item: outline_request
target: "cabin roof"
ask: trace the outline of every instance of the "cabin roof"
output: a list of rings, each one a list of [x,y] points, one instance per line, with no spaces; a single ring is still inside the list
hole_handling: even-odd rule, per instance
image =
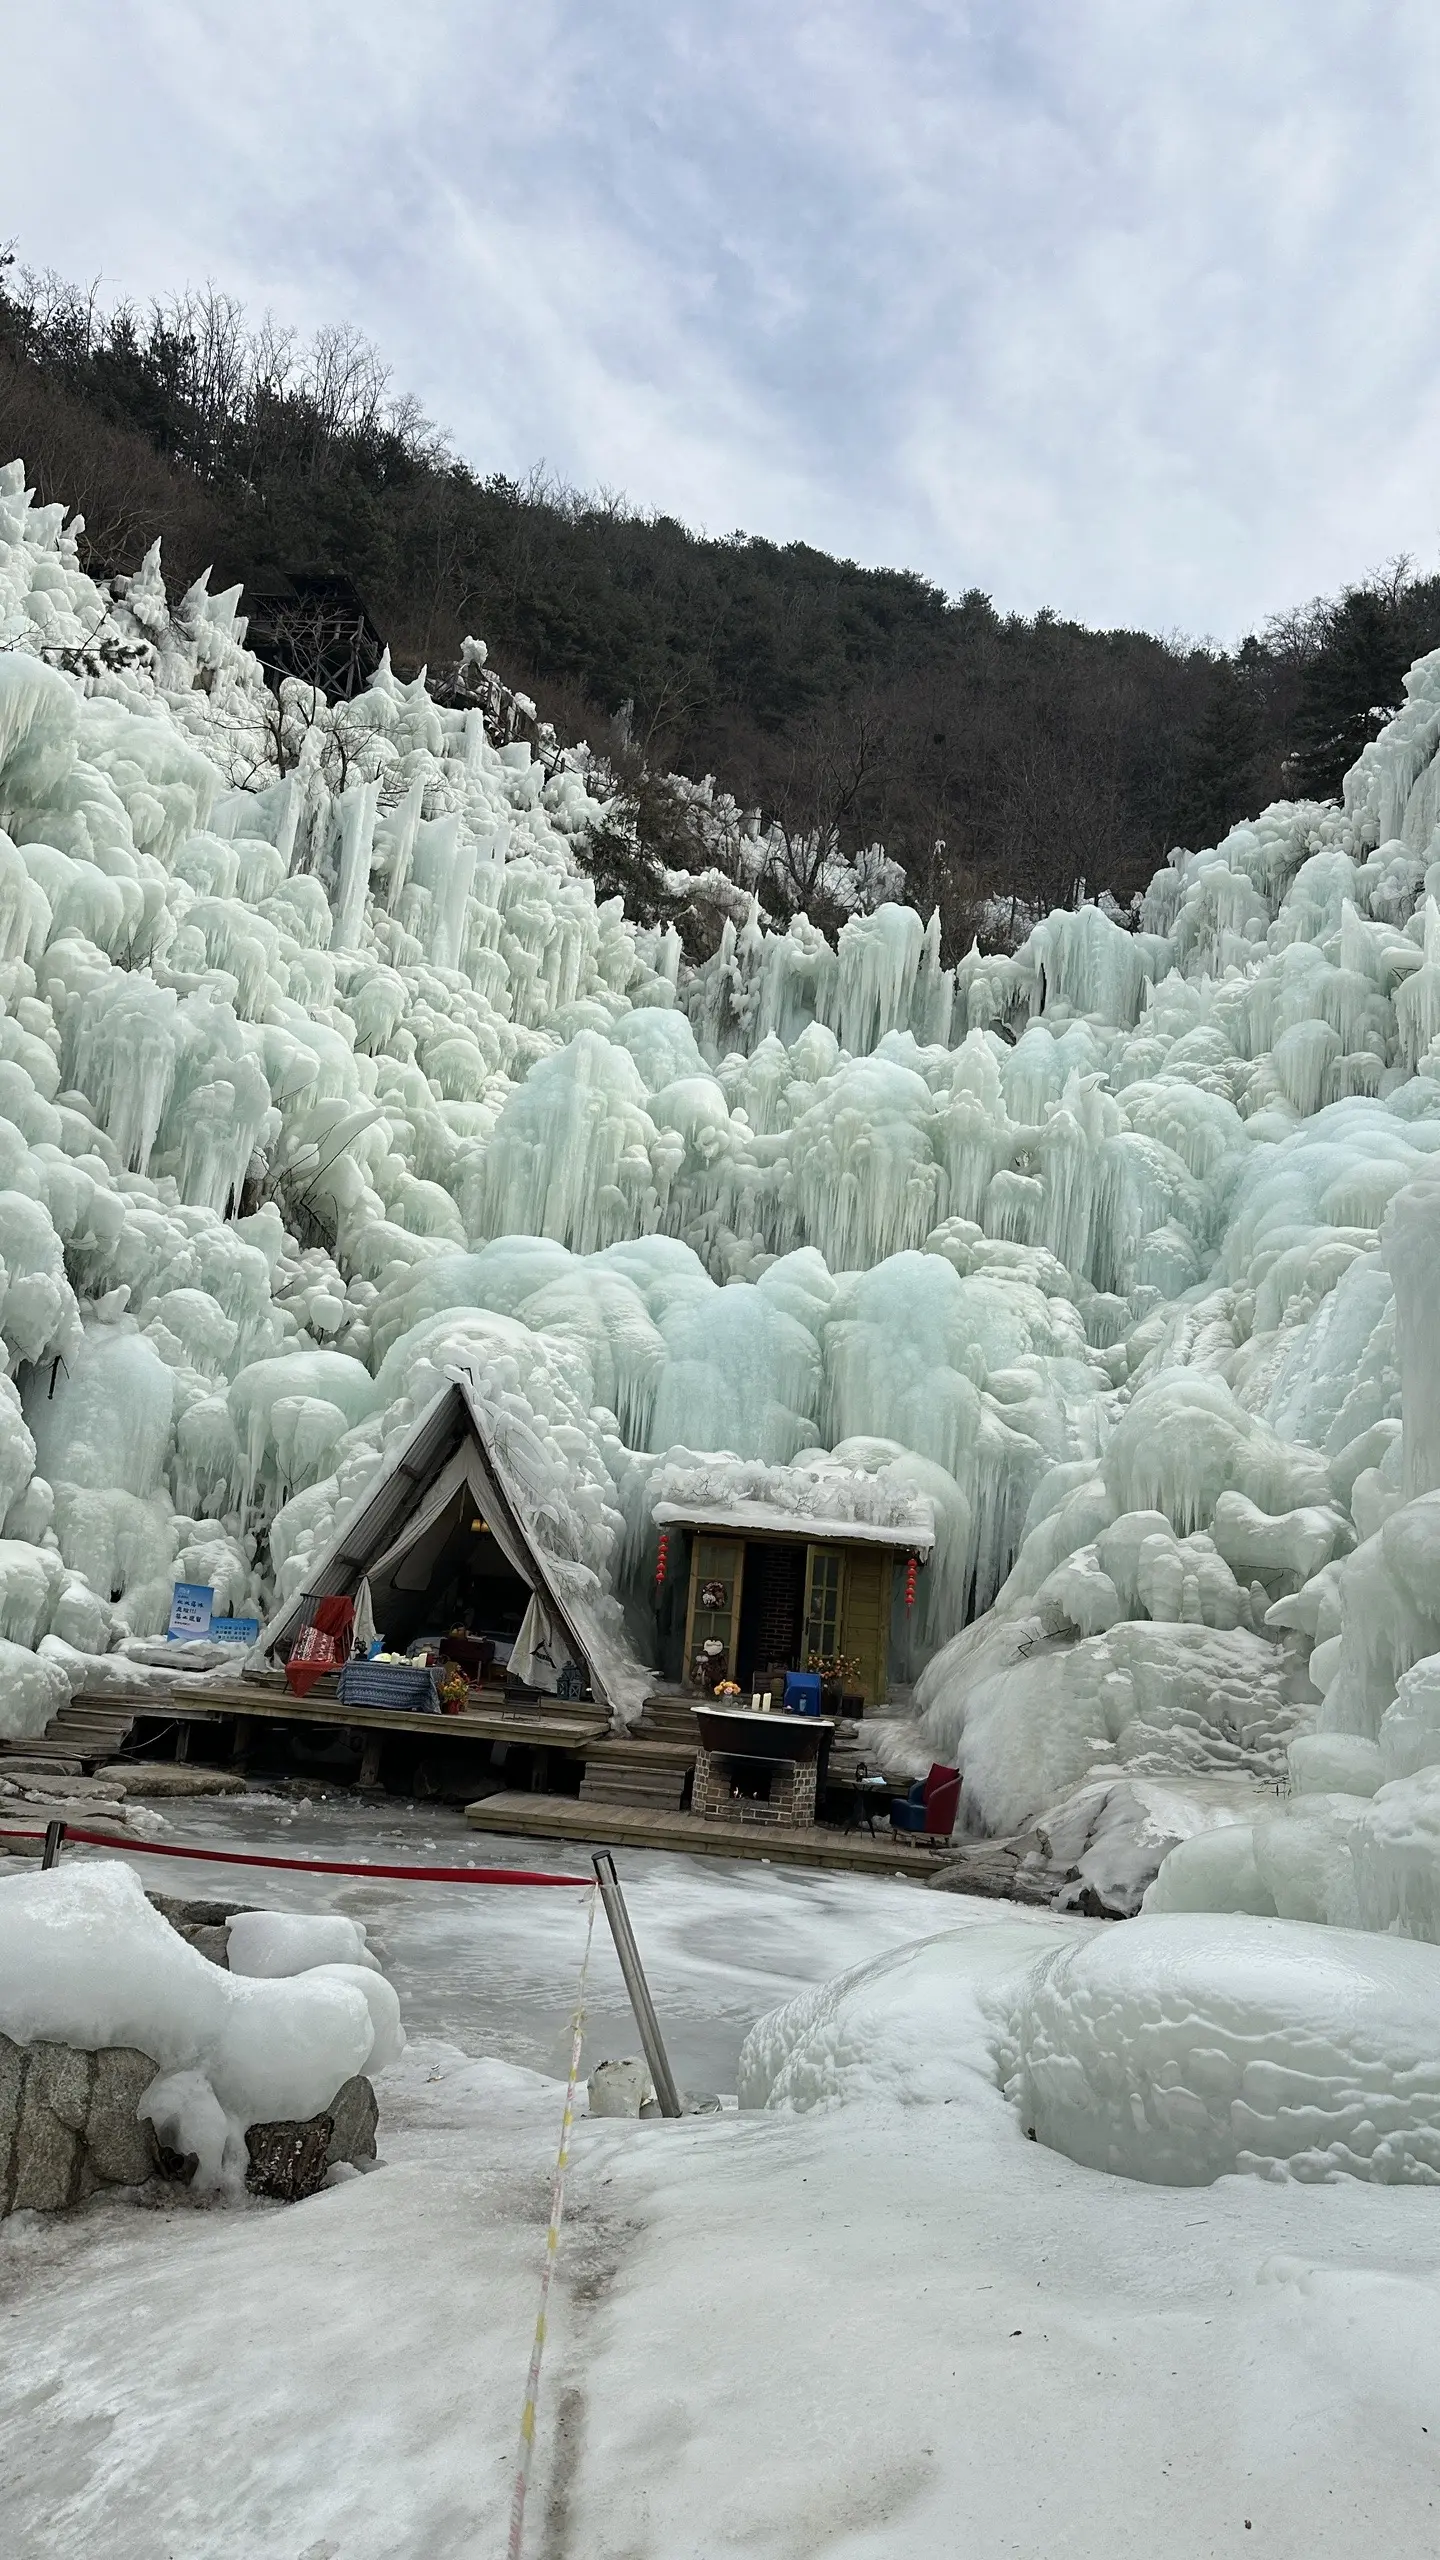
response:
[[[763,1502],[739,1500],[711,1505],[674,1503],[663,1499],[655,1504],[652,1516],[657,1526],[690,1528],[797,1540],[840,1547],[879,1547],[924,1558],[934,1550],[934,1525],[919,1523],[898,1526],[799,1513]]]

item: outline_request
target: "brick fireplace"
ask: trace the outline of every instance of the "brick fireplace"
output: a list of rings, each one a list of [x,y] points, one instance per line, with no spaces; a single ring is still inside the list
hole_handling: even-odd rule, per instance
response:
[[[754,1752],[736,1753],[709,1750],[702,1744],[697,1752],[693,1781],[692,1812],[702,1818],[764,1827],[811,1828],[816,1820],[818,1761],[813,1755],[802,1759],[758,1757]]]

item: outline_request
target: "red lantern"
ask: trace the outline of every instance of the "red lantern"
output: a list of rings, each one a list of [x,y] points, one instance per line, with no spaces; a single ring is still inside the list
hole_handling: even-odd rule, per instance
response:
[[[657,1591],[663,1586],[667,1576],[669,1544],[668,1530],[662,1529],[659,1535],[655,1576],[655,1587]]]
[[[905,1604],[907,1611],[913,1609],[915,1600],[918,1572],[918,1560],[913,1554],[907,1558],[905,1580]]]

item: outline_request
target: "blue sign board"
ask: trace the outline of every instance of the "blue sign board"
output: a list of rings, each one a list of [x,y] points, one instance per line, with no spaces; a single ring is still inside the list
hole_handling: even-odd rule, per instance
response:
[[[173,1589],[172,1606],[167,1634],[170,1641],[184,1641],[210,1637],[212,1629],[214,1586],[178,1582]]]
[[[260,1620],[249,1617],[212,1617],[209,1628],[211,1640],[241,1646],[249,1646],[257,1640],[260,1632]]]

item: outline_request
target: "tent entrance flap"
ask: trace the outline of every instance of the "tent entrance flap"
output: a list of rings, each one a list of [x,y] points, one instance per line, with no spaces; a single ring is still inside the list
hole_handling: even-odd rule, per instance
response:
[[[436,1524],[468,1502],[472,1515],[482,1519],[508,1565],[527,1585],[533,1580],[524,1551],[511,1536],[508,1523],[499,1516],[499,1506],[490,1503],[479,1468],[472,1464],[472,1448],[463,1446],[455,1452],[388,1548],[368,1566],[372,1585],[433,1535]]]
[[[387,1650],[399,1650],[426,1637],[440,1638],[459,1632],[490,1641],[496,1663],[507,1664],[533,1598],[531,1582],[515,1572],[475,1505],[473,1493],[464,1485],[439,1512],[430,1507],[414,1538],[396,1545],[368,1577],[377,1631]]]

